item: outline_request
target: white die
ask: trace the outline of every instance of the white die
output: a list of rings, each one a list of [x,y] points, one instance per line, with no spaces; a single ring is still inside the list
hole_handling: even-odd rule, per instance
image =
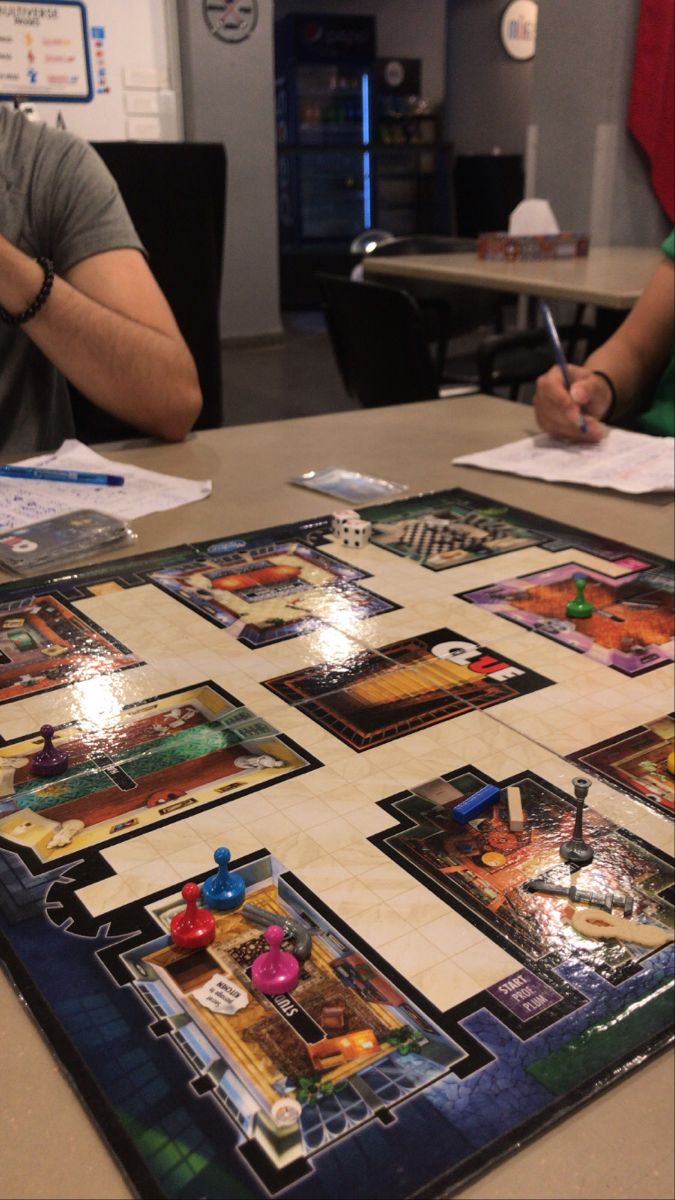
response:
[[[331,525],[332,533],[336,536],[341,537],[345,525],[347,521],[352,520],[359,519],[359,514],[354,510],[348,509],[344,509],[333,512],[331,519]]]
[[[372,531],[372,524],[366,520],[358,519],[350,519],[345,524],[341,536],[341,541],[344,546],[355,548],[360,548],[367,544],[370,539]]]

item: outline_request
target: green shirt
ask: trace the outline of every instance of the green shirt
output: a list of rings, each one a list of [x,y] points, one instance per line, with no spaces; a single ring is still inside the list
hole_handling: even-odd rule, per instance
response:
[[[650,404],[646,411],[639,416],[638,423],[641,430],[647,433],[664,436],[675,437],[675,351],[671,350],[670,360],[657,385]],[[675,259],[675,230],[673,230],[663,243],[661,248],[671,259]]]

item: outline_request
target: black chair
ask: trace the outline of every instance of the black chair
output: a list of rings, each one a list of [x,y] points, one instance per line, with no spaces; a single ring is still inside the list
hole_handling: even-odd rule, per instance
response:
[[[436,359],[439,377],[457,378],[450,365],[446,363],[449,340],[488,325],[498,332],[502,331],[504,298],[501,293],[458,285],[386,275],[386,281],[407,291],[415,297],[422,311],[426,327],[428,340],[436,345]],[[430,235],[412,235],[392,239],[376,246],[370,253],[373,257],[395,257],[426,254],[477,253],[477,238]]]
[[[151,268],[170,305],[197,366],[204,404],[194,428],[220,427],[222,420],[222,388],[219,310],[225,228],[226,154],[222,143],[168,143],[102,142],[93,144],[116,181],[136,229],[148,253]],[[71,386],[70,390],[77,436],[86,443],[142,436],[138,430],[101,411]]]
[[[418,234],[391,238],[378,244],[370,253],[377,256],[394,257],[405,255],[432,254],[441,254],[477,251],[477,240],[473,238],[466,238],[438,235],[422,235]]]
[[[521,386],[535,381],[537,377],[554,365],[555,361],[546,332],[543,328],[520,330],[485,338],[476,351],[476,358],[479,390],[483,393],[497,395],[506,390],[510,399],[517,400]],[[583,361],[594,344],[596,331],[594,326],[581,323],[558,326],[559,336],[568,362]]]
[[[319,273],[317,277],[323,301],[323,311],[336,362],[347,392],[365,407],[399,404],[434,398],[440,395],[463,394],[476,390],[475,386],[447,390],[439,388],[438,376],[427,342],[425,326],[419,306],[408,292],[394,287]]]

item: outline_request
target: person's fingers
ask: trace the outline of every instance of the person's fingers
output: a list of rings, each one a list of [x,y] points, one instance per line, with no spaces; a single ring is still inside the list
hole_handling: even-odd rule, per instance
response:
[[[570,394],[579,407],[598,419],[602,419],[607,411],[611,400],[611,396],[604,380],[600,377],[591,374],[571,384]]]
[[[575,430],[579,431],[580,421],[580,408],[566,389],[547,385],[542,383],[535,396],[535,409],[538,422],[543,430],[557,436],[571,436]]]
[[[576,442],[598,442],[608,433],[601,420],[607,410],[608,402],[605,383],[586,368],[570,366],[570,373],[573,381],[570,389],[565,388],[559,368],[555,367],[538,378],[534,400],[534,406],[538,422],[541,428],[553,436]]]
[[[589,415],[586,419],[586,435],[582,434],[580,440],[592,443],[597,443],[604,439],[609,433],[609,427]]]
[[[535,407],[538,423],[544,431],[555,437],[574,442],[598,442],[606,435],[606,427],[583,408],[581,408],[569,394],[551,396],[545,389],[535,399]]]
[[[591,400],[591,393],[585,381],[580,381],[572,384],[569,394],[571,398],[580,409],[587,407]]]

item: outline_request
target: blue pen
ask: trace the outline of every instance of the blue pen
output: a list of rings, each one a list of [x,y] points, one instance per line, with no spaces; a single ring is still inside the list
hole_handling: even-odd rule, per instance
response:
[[[24,466],[5,465],[0,467],[0,477],[81,484],[90,484],[100,486],[121,486],[125,482],[123,476],[98,473]]]
[[[566,389],[570,391],[572,384],[568,366],[553,317],[549,305],[545,302],[540,300],[540,309],[543,317],[546,330],[557,364],[561,371]],[[580,410],[578,422],[579,430],[583,433],[587,433],[588,429],[583,411]]]

